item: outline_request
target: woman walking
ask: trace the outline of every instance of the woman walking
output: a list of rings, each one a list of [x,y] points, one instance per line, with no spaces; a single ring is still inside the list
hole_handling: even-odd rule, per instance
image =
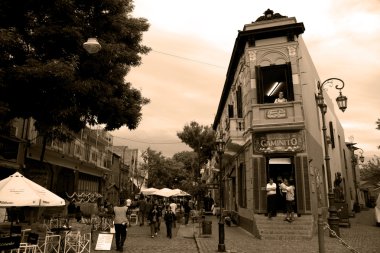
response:
[[[150,224],[151,233],[151,237],[153,238],[156,236],[157,236],[159,221],[160,218],[162,214],[159,209],[157,204],[154,204],[148,215],[148,219]]]
[[[128,207],[127,207],[124,199],[120,199],[120,201],[119,205],[114,207],[114,212],[115,216],[114,218],[115,234],[115,238],[117,251],[123,251],[123,246],[127,236],[127,228],[128,222],[127,215]]]

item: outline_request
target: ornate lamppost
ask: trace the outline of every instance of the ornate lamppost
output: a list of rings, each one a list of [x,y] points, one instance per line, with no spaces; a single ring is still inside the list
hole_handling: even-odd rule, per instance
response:
[[[223,189],[223,185],[222,162],[222,158],[224,153],[225,147],[225,142],[223,139],[222,134],[216,141],[216,147],[219,158],[219,207],[220,211],[219,216],[219,221],[218,225],[219,231],[219,237],[218,252],[225,252],[225,246],[224,241],[225,237],[224,228],[224,221],[222,218],[222,209],[223,193],[222,195]]]
[[[337,215],[337,210],[335,205],[334,195],[331,180],[331,174],[330,163],[329,150],[326,131],[327,130],[326,125],[325,119],[325,115],[327,112],[327,106],[324,102],[324,98],[323,89],[324,85],[328,83],[332,84],[334,80],[335,81],[339,81],[341,84],[341,86],[337,85],[334,87],[339,91],[339,95],[336,99],[339,108],[343,113],[347,107],[347,97],[342,95],[341,91],[344,87],[344,81],[338,78],[330,78],[321,83],[318,81],[317,85],[318,91],[318,95],[317,93],[316,100],[317,104],[320,109],[322,117],[322,126],[324,145],[324,149],[325,155],[324,157],[327,174],[328,180],[327,179],[328,184],[329,212],[328,222],[330,227],[338,236],[340,235],[339,228],[339,218]]]
[[[88,39],[84,44],[83,42],[83,47],[88,53],[93,54],[94,54],[100,51],[101,50],[101,46],[97,39],[98,38],[88,38]]]
[[[362,164],[364,161],[363,150],[360,148],[354,148],[359,151],[360,156],[354,154],[353,161],[354,159],[353,173],[355,196],[355,202],[353,208],[356,213],[360,212],[360,207],[358,195],[358,184],[356,170],[356,165],[358,165],[358,161],[360,161]]]

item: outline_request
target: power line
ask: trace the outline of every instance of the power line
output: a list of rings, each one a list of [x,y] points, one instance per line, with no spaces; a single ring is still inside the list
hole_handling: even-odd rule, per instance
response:
[[[223,69],[226,69],[226,67],[224,67],[217,65],[206,62],[193,59],[181,56],[179,56],[177,55],[164,52],[155,50],[152,49],[153,52],[159,53],[161,54],[170,56],[185,60],[194,62],[202,64],[211,66]]]

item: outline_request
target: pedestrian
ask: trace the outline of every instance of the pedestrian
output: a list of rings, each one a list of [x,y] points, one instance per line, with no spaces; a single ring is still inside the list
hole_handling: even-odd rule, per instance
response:
[[[282,179],[280,178],[278,181],[278,192],[279,192],[278,196],[279,201],[278,201],[280,205],[281,209],[285,215],[287,211],[286,202],[286,193],[287,193],[286,189],[281,188],[282,183],[285,183],[283,184],[288,185],[288,180],[286,178]]]
[[[144,224],[145,217],[146,215],[147,203],[143,194],[141,194],[140,197],[138,204],[139,206],[139,210],[138,215],[140,226],[143,226]]]
[[[267,206],[268,218],[270,219],[271,217],[276,215],[276,189],[277,187],[275,182],[274,184],[273,178],[270,178],[269,181],[266,186],[267,196]]]
[[[171,202],[169,206],[170,206],[172,212],[176,217],[176,213],[177,205],[174,201],[172,202]],[[173,225],[174,228],[176,228],[176,222],[174,222]]]
[[[70,200],[70,202],[67,208],[68,213],[68,217],[70,218],[74,218],[75,216],[76,211],[76,207],[74,199]]]
[[[290,222],[294,221],[294,215],[295,197],[295,192],[294,181],[293,179],[289,179],[288,184],[282,183],[281,184],[281,189],[285,189],[286,191],[286,203],[287,211],[286,218],[283,220],[286,221]]]
[[[191,209],[191,208],[188,202],[186,201],[184,204],[184,211],[185,221],[185,225],[187,225],[189,220]]]
[[[123,246],[127,236],[127,231],[128,221],[127,217],[128,207],[126,206],[126,202],[124,199],[120,199],[120,201],[119,205],[113,208],[115,217],[114,216],[115,237],[117,251],[123,251]]]
[[[82,218],[82,213],[80,207],[80,205],[77,205],[76,208],[75,213],[75,217],[78,223],[79,222],[80,222]]]
[[[154,204],[148,215],[149,224],[150,224],[151,237],[154,238],[156,235],[157,237],[158,228],[158,224],[160,215],[159,211],[158,206],[157,204]]]
[[[172,210],[170,206],[168,205],[164,214],[164,219],[166,226],[167,236],[168,238],[172,238],[172,227],[174,222],[175,224],[176,217]]]

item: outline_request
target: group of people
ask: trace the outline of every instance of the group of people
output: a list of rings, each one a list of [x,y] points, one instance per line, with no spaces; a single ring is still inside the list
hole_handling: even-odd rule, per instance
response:
[[[183,208],[185,220],[185,224],[188,224],[191,209],[187,201],[177,205],[174,201],[167,203],[160,203],[151,199],[147,201],[144,196],[140,196],[140,199],[134,204],[139,208],[138,219],[141,227],[143,226],[146,220],[150,227],[150,234],[152,238],[156,237],[160,230],[162,219],[165,223],[166,227],[166,235],[168,238],[172,238],[172,228],[176,226],[177,214],[177,208],[180,208],[180,205],[183,204]],[[127,230],[129,222],[128,217],[130,212],[129,208],[132,203],[121,198],[119,205],[113,207],[114,217],[115,239],[117,251],[123,251],[123,247],[127,236]]]
[[[278,202],[285,202],[286,212],[286,217],[284,221],[290,222],[294,221],[295,201],[295,191],[294,180],[292,179],[287,180],[287,179],[278,178],[278,186],[273,180],[273,178],[270,178],[266,186],[267,196],[267,202],[268,218],[270,219],[274,216],[276,216],[277,210],[277,206]]]

